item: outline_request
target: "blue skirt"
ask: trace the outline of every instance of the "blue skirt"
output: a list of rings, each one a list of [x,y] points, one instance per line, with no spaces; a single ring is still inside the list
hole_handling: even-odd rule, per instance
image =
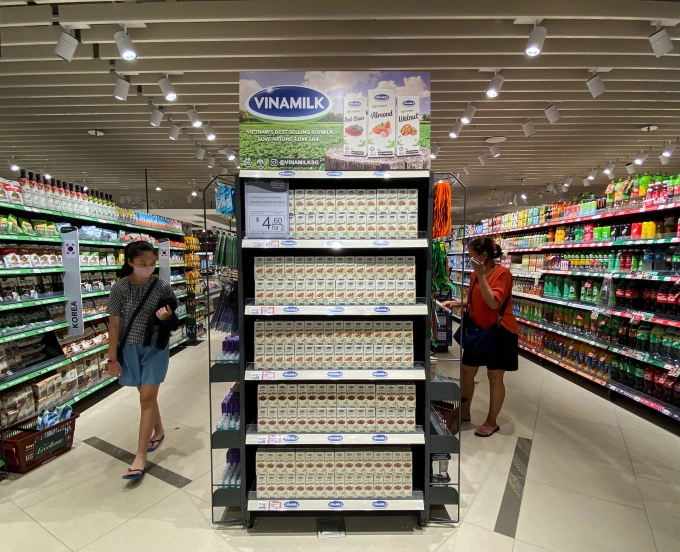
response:
[[[156,348],[154,340],[149,347],[141,344],[124,344],[122,357],[119,361],[122,369],[122,374],[119,380],[119,384],[123,386],[132,386],[137,387],[143,385],[151,385],[163,383],[167,373],[169,362],[169,345],[164,349]]]

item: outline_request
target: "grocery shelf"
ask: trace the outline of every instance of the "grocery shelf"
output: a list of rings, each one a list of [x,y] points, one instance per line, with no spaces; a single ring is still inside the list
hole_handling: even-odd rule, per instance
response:
[[[627,279],[646,280],[674,282],[680,281],[680,275],[671,271],[632,271],[628,272],[616,271],[589,271],[549,269],[541,269],[536,271],[537,273],[544,274],[562,275],[588,277],[593,277],[602,278],[610,276],[616,279]],[[662,274],[659,272],[669,272],[669,274]]]
[[[21,308],[44,305],[63,301],[67,300],[63,294],[56,296],[40,299],[36,299],[13,301],[6,301],[0,302],[0,312],[10,310],[17,308]]]
[[[39,365],[35,365],[0,379],[0,391],[10,388],[55,370],[72,362],[72,359],[63,357],[59,357],[56,359],[52,359]]]
[[[87,291],[82,293],[82,298],[89,298],[93,297],[109,295],[111,291],[110,287],[109,289],[93,291]]]
[[[34,268],[16,268],[0,269],[0,277],[8,276],[21,275],[43,274],[52,273],[59,273],[64,272],[65,269],[62,267],[38,267]]]
[[[53,237],[33,235],[17,234],[0,234],[0,241],[30,241],[42,243],[50,243],[61,244],[62,241],[60,237]]]
[[[539,271],[529,272],[517,272],[513,271],[511,275],[515,278],[524,278],[537,279],[541,277],[543,272]]]
[[[88,396],[92,394],[113,382],[117,381],[117,378],[112,377],[102,381],[94,386],[74,396],[69,400],[62,404],[65,406],[70,406]]]
[[[170,345],[169,348],[170,350],[179,346],[187,342],[189,339],[185,337],[186,338],[183,338],[179,341],[175,343]]]
[[[79,240],[79,245],[107,246],[108,247],[123,247],[127,245],[127,243],[120,242],[116,241],[109,241],[89,240],[85,239],[83,240]]]
[[[473,238],[503,234],[517,233],[530,230],[590,221],[620,217],[631,215],[676,209],[680,209],[680,202],[669,204],[648,206],[630,209],[623,209],[615,211],[606,211],[590,215],[585,215],[576,217],[555,219],[547,222],[534,225],[530,225],[519,228],[505,229],[491,232],[477,233],[465,237]]]
[[[523,298],[544,302],[562,305],[587,310],[602,310],[597,305],[575,301],[570,301],[553,298],[551,297],[539,296],[521,292],[513,291],[511,295]]]
[[[81,272],[87,271],[110,270],[118,270],[122,268],[122,265],[97,265],[95,266],[81,266],[80,269]]]
[[[538,246],[532,247],[509,248],[504,252],[507,254],[517,254],[547,251],[552,250],[593,249],[623,246],[644,245],[677,244],[680,243],[680,237],[666,237],[664,238],[642,239],[616,240],[581,242],[566,242],[562,243],[546,242]]]
[[[358,433],[346,433],[340,432],[326,433],[259,433],[257,425],[249,424],[246,430],[246,445],[335,445],[403,445],[407,444],[420,445],[425,444],[425,436],[422,426],[417,426],[415,432],[409,433],[376,432]]]
[[[368,381],[389,380],[408,381],[425,380],[425,367],[421,364],[416,364],[414,368],[408,369],[334,369],[319,369],[257,370],[253,369],[253,364],[249,363],[245,373],[245,381],[310,381],[319,380]]]
[[[329,238],[327,239],[303,239],[269,240],[243,239],[242,246],[245,249],[353,249],[403,249],[424,248],[428,247],[428,240],[415,238],[409,239],[347,239],[339,238],[337,239]]]
[[[548,360],[562,367],[602,386],[606,386],[607,380],[592,374],[586,371],[581,370],[569,364],[563,362],[558,359],[535,348],[522,343],[518,343],[520,348],[538,356],[541,358]]]
[[[182,283],[186,283],[186,279],[182,279],[180,280],[171,280],[171,285],[182,284]]]
[[[292,315],[315,315],[330,316],[345,315],[364,316],[381,315],[388,316],[411,315],[428,315],[428,306],[424,303],[424,299],[420,299],[421,303],[410,305],[366,305],[362,306],[352,305],[318,305],[282,306],[245,304],[245,314],[251,316]]]
[[[187,297],[189,293],[183,292],[181,293],[176,294],[176,298],[178,299]]]
[[[547,330],[560,335],[583,342],[584,343],[606,349],[610,348],[608,344],[587,338],[584,334],[580,334],[562,330],[562,329],[545,323],[541,323],[518,316],[516,316],[517,321],[529,325],[542,329]]]
[[[327,511],[420,511],[425,508],[423,491],[414,491],[410,498],[343,498],[339,499],[323,498],[275,499],[258,499],[257,492],[251,491],[248,495],[247,507],[248,511]]]

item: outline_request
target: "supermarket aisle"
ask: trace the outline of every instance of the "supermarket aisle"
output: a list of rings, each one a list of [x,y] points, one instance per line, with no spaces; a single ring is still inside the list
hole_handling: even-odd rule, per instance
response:
[[[501,433],[487,439],[473,437],[474,424],[465,424],[462,440],[462,522],[456,529],[431,527],[421,531],[403,522],[390,524],[390,518],[347,519],[347,538],[318,541],[315,524],[280,518],[257,526],[251,533],[238,529],[213,529],[210,522],[209,489],[209,435],[206,345],[183,350],[172,357],[169,376],[161,391],[161,411],[165,419],[166,441],[150,459],[161,467],[137,485],[120,480],[127,464],[111,455],[102,442],[131,452],[136,446],[137,417],[136,390],[120,390],[85,412],[79,421],[74,450],[26,476],[0,483],[0,532],[8,550],[112,552],[119,550],[201,550],[246,551],[275,547],[280,550],[386,550],[396,547],[403,550],[535,552],[605,551],[668,552],[680,549],[680,439],[640,419],[523,358],[520,371],[507,377],[507,401],[501,416]],[[473,406],[473,423],[483,423],[489,390],[482,369]],[[216,409],[229,386],[213,386]],[[527,473],[517,470],[522,455],[529,450]],[[517,474],[510,493],[506,493],[510,473]],[[509,500],[523,486],[522,502]],[[218,473],[224,458],[215,458]]]

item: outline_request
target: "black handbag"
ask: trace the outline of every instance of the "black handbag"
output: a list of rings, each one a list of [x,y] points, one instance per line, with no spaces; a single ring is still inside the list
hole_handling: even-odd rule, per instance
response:
[[[136,318],[145,304],[151,293],[158,281],[158,278],[153,278],[152,282],[131,318],[126,328],[122,338],[119,342],[117,348],[117,357],[120,364],[123,357],[123,348],[128,337],[134,322]]]
[[[461,324],[455,333],[454,338],[464,351],[474,354],[483,354],[489,351],[497,334],[507,306],[510,300],[512,294],[511,290],[501,307],[497,321],[486,329],[482,328],[471,319],[469,312],[474,286],[477,282],[476,278],[468,295],[468,307],[463,311]]]

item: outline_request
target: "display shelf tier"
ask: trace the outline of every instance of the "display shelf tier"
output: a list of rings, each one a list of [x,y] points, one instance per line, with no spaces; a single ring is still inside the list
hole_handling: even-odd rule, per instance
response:
[[[241,170],[239,173],[239,179],[256,178],[272,178],[277,179],[283,177],[290,179],[309,179],[342,180],[347,179],[351,180],[366,179],[378,180],[405,179],[413,180],[418,179],[430,179],[430,172],[427,170],[387,170],[365,171],[344,171],[302,170]]]
[[[210,383],[223,382],[235,382],[240,381],[240,366],[238,361],[234,362],[230,362],[217,360],[210,368]]]
[[[512,295],[517,297],[555,304],[588,310],[598,310],[598,306],[591,304],[574,301],[570,301],[548,297],[534,295],[521,292],[513,291]]]
[[[77,402],[101,389],[110,384],[117,381],[117,378],[112,377],[102,381],[96,385],[74,396],[69,400],[62,404],[68,406],[72,405]]]
[[[408,369],[375,368],[371,369],[314,369],[260,370],[253,369],[253,364],[249,363],[245,373],[245,381],[313,381],[322,380],[335,381],[339,380],[346,381],[374,381],[385,380],[416,381],[425,379],[425,370],[423,364],[415,363],[414,368]]]
[[[452,485],[447,486],[445,485],[430,485],[429,494],[430,494],[429,501],[429,505],[454,505],[458,504],[459,498],[459,492],[457,487]]]
[[[240,488],[237,487],[233,488],[218,488],[213,491],[213,507],[236,507],[241,505],[241,492]]]
[[[587,271],[551,269],[541,269],[536,271],[537,273],[544,274],[562,275],[603,278],[609,276],[615,279],[627,279],[644,280],[665,281],[673,283],[680,281],[680,275],[672,271],[633,271],[629,272],[615,271]]]
[[[278,445],[282,446],[309,445],[419,445],[425,444],[425,435],[422,426],[416,426],[416,431],[411,433],[374,432],[364,433],[345,433],[341,432],[325,433],[258,433],[256,425],[252,424],[247,426],[246,439],[246,445]]]
[[[245,305],[245,315],[250,316],[308,315],[325,316],[388,316],[411,315],[428,315],[428,306],[423,298],[416,298],[416,304],[409,305],[304,305],[275,306],[271,305],[255,305],[252,299]]]
[[[252,491],[248,493],[247,510],[252,511],[323,511],[327,512],[334,511],[420,511],[424,509],[424,495],[422,491],[413,491],[411,497],[405,498],[342,498],[338,499],[324,498],[272,499],[259,499],[256,492]]]
[[[67,322],[48,322],[45,326],[23,330],[15,333],[3,334],[0,338],[0,344],[3,343],[50,332],[56,329],[69,327]],[[108,317],[108,314],[104,313],[87,316],[83,319],[86,322]]]
[[[14,268],[0,269],[0,277],[20,275],[47,274],[50,273],[63,273],[65,269],[62,267],[38,267],[34,268]]]
[[[175,343],[170,345],[169,348],[171,350],[187,342],[189,339],[185,337]]]
[[[326,239],[301,239],[271,240],[243,239],[243,249],[309,249],[332,250],[359,249],[404,249],[427,248],[429,243],[426,238],[402,239],[349,239],[339,238],[337,239],[330,238]]]
[[[228,449],[239,448],[241,443],[241,432],[238,430],[218,430],[211,433],[211,449]]]

